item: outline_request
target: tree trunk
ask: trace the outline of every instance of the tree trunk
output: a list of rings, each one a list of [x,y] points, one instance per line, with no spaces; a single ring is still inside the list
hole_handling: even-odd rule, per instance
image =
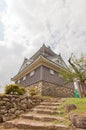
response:
[[[72,63],[72,54],[71,56],[68,61],[69,61],[70,65],[71,65],[75,72],[78,76],[80,80],[81,81],[77,81],[78,88],[81,99],[83,97],[86,97],[86,85],[84,81],[83,82],[83,78],[77,67],[73,64],[75,63]]]
[[[86,84],[84,82],[80,82],[83,92],[83,97],[86,97]]]
[[[80,82],[78,80],[77,83],[79,94],[80,98],[83,98],[83,95],[82,90],[80,84]]]

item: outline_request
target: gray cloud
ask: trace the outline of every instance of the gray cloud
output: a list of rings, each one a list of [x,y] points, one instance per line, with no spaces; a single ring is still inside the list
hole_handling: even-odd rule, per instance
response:
[[[6,11],[5,10],[6,8],[6,4],[5,0],[0,0],[0,12]]]
[[[16,44],[18,43],[13,43],[13,46],[10,48],[9,48],[5,46],[1,46],[0,49],[0,60],[1,58],[0,63],[1,63],[0,67],[0,71],[1,75],[0,74],[0,79],[2,82],[4,86],[7,82],[10,82],[10,79],[15,75],[13,74],[17,74],[18,71],[20,66],[21,66],[22,62],[20,61],[23,61],[24,55],[22,54],[26,51],[26,47],[24,47],[23,43],[22,45]]]
[[[71,52],[73,52],[77,55],[79,55],[86,52],[86,7],[86,0],[34,0],[17,0],[17,2],[14,0],[5,0],[5,5],[6,3],[7,7],[3,7],[5,11],[3,16],[0,12],[0,14],[4,27],[4,31],[3,35],[4,37],[4,41],[0,42],[0,57],[1,61],[0,70],[1,77],[0,75],[1,84],[5,84],[9,82],[10,82],[10,78],[17,73],[19,68],[22,63],[25,56],[29,58],[30,57],[40,48],[43,43],[47,43],[46,44],[51,46],[53,50],[57,53],[61,53],[64,59],[66,60],[70,56]],[[3,32],[2,30],[1,33]]]
[[[4,39],[4,26],[2,22],[0,20],[0,41],[3,41]]]

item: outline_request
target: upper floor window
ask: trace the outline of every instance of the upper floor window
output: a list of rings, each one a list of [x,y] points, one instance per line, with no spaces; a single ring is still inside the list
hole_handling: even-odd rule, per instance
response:
[[[54,70],[50,69],[50,74],[54,75]]]
[[[20,81],[20,80],[18,80],[17,82],[19,85]]]
[[[33,72],[30,72],[30,76],[33,76],[35,73],[35,71],[31,71]]]
[[[25,77],[24,75],[23,80],[26,80],[26,76]]]

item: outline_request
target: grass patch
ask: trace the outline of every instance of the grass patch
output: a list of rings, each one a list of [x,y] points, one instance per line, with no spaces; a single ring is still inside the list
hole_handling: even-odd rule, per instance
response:
[[[52,97],[48,96],[46,96],[36,95],[32,97],[36,97],[44,99],[52,99]]]
[[[50,96],[42,96],[43,99],[52,99],[52,97]]]
[[[74,113],[86,116],[86,98],[69,98],[65,101],[67,102],[64,102],[63,106],[69,104],[75,104],[77,107],[77,109],[72,111]]]
[[[69,126],[71,125],[71,122],[69,120],[65,120],[63,121],[56,121],[52,122],[55,124],[59,124]]]
[[[68,118],[68,115],[65,111],[65,105],[71,104],[75,104],[77,107],[78,108],[70,112],[73,113],[80,115],[86,116],[86,98],[81,98],[83,99],[79,98],[68,98],[65,100],[66,101],[62,103],[62,106],[61,104],[57,110],[58,111],[60,111],[64,113],[62,114],[58,115],[60,114],[56,114],[53,116],[59,116],[64,118],[66,120],[63,122],[60,122],[61,125],[61,123],[65,125],[69,125],[68,126],[71,124]],[[59,122],[57,121],[54,122],[57,124],[59,124]]]

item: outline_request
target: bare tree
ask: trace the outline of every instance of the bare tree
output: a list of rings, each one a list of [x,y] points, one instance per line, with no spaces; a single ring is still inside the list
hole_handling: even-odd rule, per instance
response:
[[[69,68],[70,69],[64,70],[60,70],[60,74],[61,74],[65,81],[65,83],[73,82],[74,80],[75,79],[76,79],[78,83],[76,84],[78,84],[78,88],[80,96],[81,97],[86,97],[86,56],[82,55],[81,56],[80,58],[76,58],[72,53],[71,56],[68,61],[70,65]]]

